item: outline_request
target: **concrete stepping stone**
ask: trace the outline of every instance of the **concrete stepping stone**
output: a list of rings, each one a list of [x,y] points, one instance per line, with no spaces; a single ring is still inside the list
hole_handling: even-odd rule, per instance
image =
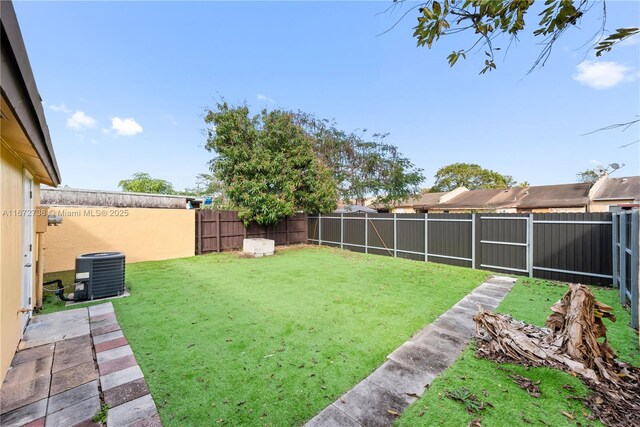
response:
[[[334,403],[335,407],[360,424],[369,427],[381,427],[391,425],[399,413],[400,413],[410,404],[406,400],[395,394],[377,385],[366,379],[364,379],[357,385],[340,398]]]
[[[471,293],[462,299],[459,303],[466,303],[468,302],[473,304],[474,308],[478,309],[477,308],[479,303],[483,309],[488,310],[495,310],[500,304],[500,300],[495,298],[488,297],[483,295]]]
[[[92,361],[84,363],[62,371],[52,374],[50,396],[54,395],[71,389],[86,383],[98,379],[98,374],[93,359]]]
[[[16,352],[12,361],[12,366],[14,366],[27,362],[39,359],[44,358],[52,357],[54,352],[55,344],[42,345],[44,346],[35,347],[19,351]]]
[[[114,313],[107,313],[91,318],[90,328],[93,334],[94,329],[102,328],[106,327],[110,325],[117,325],[117,320]],[[119,330],[120,328],[118,325],[117,327]]]
[[[119,338],[123,338],[124,336],[122,330],[118,330],[111,332],[93,337],[93,343],[96,344],[102,343],[104,342],[113,340]]]
[[[101,326],[95,325],[91,325],[91,332],[94,337],[105,334],[111,332],[121,330],[121,329],[118,323],[112,323]]]
[[[120,347],[102,352],[96,354],[98,364],[100,364],[129,355],[133,355],[133,351],[129,345]]]
[[[39,420],[43,420],[46,414],[47,402],[46,398],[27,405],[4,414],[0,417],[0,425],[3,427],[23,426],[29,423],[35,422]]]
[[[436,376],[427,372],[415,369],[407,365],[392,360],[388,360],[368,377],[367,379],[377,385],[396,394],[411,403],[417,399],[417,397],[422,395],[425,389],[433,380]]]
[[[141,420],[137,421],[130,425],[130,427],[162,427],[161,419],[160,418],[159,414],[156,413],[156,414],[148,418]]]
[[[487,289],[495,291],[501,292],[505,295],[510,291],[510,290],[511,289],[504,285],[497,284],[493,284],[486,282],[482,287],[482,289]]]
[[[91,421],[92,419],[100,409],[100,399],[98,395],[95,395],[73,405],[48,415],[47,414],[45,427],[75,426],[83,422]]]
[[[457,356],[451,354],[445,355],[438,351],[409,341],[405,343],[388,356],[389,359],[402,364],[429,374],[435,377],[443,372]]]
[[[114,308],[112,303],[110,302],[91,306],[88,308],[90,317],[93,318],[100,315],[110,313],[114,313]]]
[[[134,400],[147,394],[150,394],[144,378],[140,378],[114,387],[104,391],[104,401],[111,407],[115,407],[129,401]]]
[[[90,347],[91,342],[91,338],[89,334],[84,335],[73,338],[64,340],[56,342],[55,348],[56,358],[62,352],[67,352],[72,351],[80,347]]]
[[[409,404],[407,400],[375,384],[366,378],[334,403],[335,407],[363,426],[372,427],[380,427],[392,425],[398,414],[402,412]]]
[[[427,328],[425,332],[412,341],[421,346],[430,348],[431,350],[445,353],[453,351],[462,351],[470,341],[472,337],[463,337],[453,334],[449,331],[445,330],[434,325],[430,328]]]
[[[20,350],[39,346],[55,342],[88,334],[89,330],[88,312],[86,308],[72,310],[55,313],[44,316],[37,316],[31,319],[20,342],[18,347]]]
[[[99,395],[98,385],[98,381],[95,380],[50,397],[47,409],[47,414],[50,414],[72,406],[86,399]]]
[[[507,287],[512,288],[515,282],[515,279],[511,277],[505,276],[493,276],[484,283],[486,283],[500,285]]]
[[[338,426],[343,427],[361,427],[361,425],[338,409],[334,404],[331,404],[305,425],[308,427],[334,427]]]
[[[35,378],[30,381],[18,383],[19,384],[4,383],[2,389],[0,389],[0,414],[3,414],[46,398],[48,397],[50,381],[51,377],[44,375]]]
[[[144,377],[143,373],[138,365],[123,369],[104,376],[101,376],[100,379],[101,386],[103,391],[105,391],[115,387]]]
[[[84,345],[73,347],[67,347],[64,349],[60,349],[56,346],[54,361],[52,371],[53,374],[82,364],[93,363],[93,351],[89,340],[88,339]]]
[[[482,296],[487,296],[496,299],[501,299],[505,296],[508,291],[502,288],[497,289],[496,287],[486,286],[480,286],[474,290],[472,294],[478,294]]]
[[[484,309],[494,310],[514,285],[515,279],[501,276],[489,279],[412,337],[389,355],[386,362],[365,379],[305,424],[311,427],[356,426],[365,427],[390,426],[404,409],[424,393],[425,388],[440,374],[453,364],[475,334],[476,326],[473,318],[478,310],[477,303],[481,304]]]
[[[471,337],[475,332],[475,323],[471,317],[463,316],[447,312],[438,318],[434,323],[438,327],[451,333],[462,337],[465,336]]]
[[[147,395],[112,408],[108,410],[107,425],[110,426],[115,426],[122,427],[134,425],[137,422],[151,418],[157,414],[157,410],[154,402],[150,394]]]
[[[101,376],[105,376],[116,371],[131,367],[137,365],[137,361],[133,355],[128,355],[123,357],[103,362],[99,364],[99,371]]]
[[[104,342],[97,344],[95,344],[95,349],[96,353],[104,352],[105,351],[124,346],[128,345],[128,340],[127,342],[126,338],[122,337],[117,339]]]
[[[50,374],[53,358],[52,356],[49,357],[36,359],[13,366],[9,369],[5,378],[5,383],[16,384],[32,381],[37,377]]]

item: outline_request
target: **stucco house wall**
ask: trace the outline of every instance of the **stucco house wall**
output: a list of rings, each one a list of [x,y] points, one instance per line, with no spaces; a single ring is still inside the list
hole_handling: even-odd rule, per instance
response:
[[[37,306],[41,297],[42,281],[42,245],[46,228],[46,213],[40,209],[40,183],[56,186],[60,183],[60,176],[45,119],[43,108],[12,3],[4,0],[0,4],[0,23],[2,48],[0,52],[0,95],[0,290],[0,388],[32,309]],[[26,240],[27,232],[34,233]],[[30,189],[24,187],[30,182]],[[23,284],[31,284],[29,289]]]
[[[177,209],[102,207],[73,207],[49,206],[49,213],[62,216],[63,220],[62,224],[48,228],[44,251],[46,258],[44,272],[55,272],[75,269],[75,257],[84,253],[112,251],[124,252],[127,263],[194,256],[195,247],[195,210]]]

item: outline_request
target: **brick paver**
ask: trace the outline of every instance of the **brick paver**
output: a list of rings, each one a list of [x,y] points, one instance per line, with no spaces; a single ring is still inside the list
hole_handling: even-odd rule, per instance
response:
[[[160,418],[145,381],[144,376],[119,325],[111,302],[90,307],[34,317],[28,327],[0,391],[0,426],[31,427],[65,426],[86,427],[99,425],[92,420],[104,402],[109,405],[107,426],[155,427],[162,426]]]

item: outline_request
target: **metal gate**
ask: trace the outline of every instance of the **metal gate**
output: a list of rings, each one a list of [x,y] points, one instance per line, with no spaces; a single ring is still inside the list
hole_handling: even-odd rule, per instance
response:
[[[531,216],[505,216],[484,215],[480,217],[480,268],[502,270],[506,272],[525,273],[532,277],[533,273],[532,267],[533,263],[531,246],[533,221]]]

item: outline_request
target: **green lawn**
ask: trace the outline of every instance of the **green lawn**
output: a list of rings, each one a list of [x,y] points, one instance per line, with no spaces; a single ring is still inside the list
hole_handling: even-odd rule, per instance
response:
[[[487,277],[487,272],[436,264],[360,254],[327,248],[302,247],[278,251],[274,257],[249,259],[228,253],[157,262],[136,263],[127,266],[127,281],[131,297],[113,300],[118,318],[140,364],[165,425],[259,425],[282,426],[299,425],[312,417],[384,362],[387,355],[469,292]],[[44,312],[60,309],[59,303],[49,300]]]
[[[586,395],[588,391],[580,380],[564,372],[545,368],[528,368],[512,365],[501,365],[475,357],[473,348],[468,348],[444,374],[435,380],[428,391],[397,420],[397,426],[466,426],[472,419],[482,417],[482,426],[501,426],[510,427],[516,425],[560,426],[565,425],[601,425],[600,423],[586,420],[584,414],[588,412],[579,401],[566,398],[570,395]],[[498,308],[498,312],[511,314],[514,318],[538,325],[543,325],[551,307],[567,290],[566,285],[542,280],[520,279],[515,287]],[[640,366],[640,354],[637,334],[630,326],[630,314],[619,306],[617,289],[593,288],[597,299],[612,306],[618,319],[616,323],[607,322],[609,340],[621,359]],[[468,414],[462,403],[449,399],[446,394],[465,387],[479,399],[492,404],[478,415]],[[536,398],[531,397],[507,376],[513,373],[526,377],[534,381],[540,381],[541,397]],[[562,411],[575,415],[575,420],[570,420]],[[564,389],[563,384],[570,384],[576,391]]]

